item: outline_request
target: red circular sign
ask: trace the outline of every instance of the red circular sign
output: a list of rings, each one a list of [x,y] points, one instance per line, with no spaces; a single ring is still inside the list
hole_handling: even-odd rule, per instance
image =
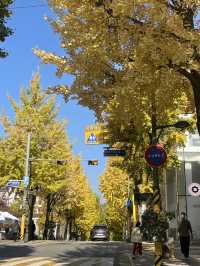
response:
[[[145,152],[145,158],[148,164],[152,167],[158,167],[162,166],[165,162],[167,158],[167,156],[166,152],[163,147],[159,144],[153,144],[155,145],[150,145]]]

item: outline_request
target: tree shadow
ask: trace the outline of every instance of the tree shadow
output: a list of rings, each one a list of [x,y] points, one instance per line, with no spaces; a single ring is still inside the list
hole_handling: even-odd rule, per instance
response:
[[[73,250],[69,250],[66,246],[66,251],[63,252],[57,255],[56,260],[58,262],[67,262],[68,259],[74,259],[79,258],[84,261],[88,258],[112,258],[115,256],[119,249],[122,244],[123,243],[117,242],[88,242],[77,242],[79,243],[74,242]],[[69,265],[73,265],[73,262],[72,264]]]
[[[193,250],[190,252],[190,257],[186,258],[183,258],[183,256],[180,251],[176,252],[175,257],[177,258],[173,260],[174,259],[172,259],[167,262],[175,263],[176,259],[180,261],[184,265],[196,266],[200,266],[200,262],[199,258],[200,252],[200,247],[197,249]],[[199,257],[197,258],[195,258],[191,257],[191,256],[195,256],[195,255]]]
[[[26,245],[12,245],[0,244],[0,260],[4,259],[8,259],[22,257],[27,256],[34,252],[34,250],[33,248]]]

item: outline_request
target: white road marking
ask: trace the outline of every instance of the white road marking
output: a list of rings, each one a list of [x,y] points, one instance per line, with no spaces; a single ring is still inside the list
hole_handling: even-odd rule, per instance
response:
[[[52,261],[51,258],[47,257],[35,257],[29,258],[21,257],[21,258],[5,260],[0,262],[3,266],[14,266],[18,265],[20,266],[20,264],[27,263],[27,265],[32,265],[32,263],[30,262],[33,262],[36,266],[40,265],[38,264],[41,260],[41,262],[45,260],[49,260],[47,261],[50,262]],[[36,264],[34,263],[37,262]]]

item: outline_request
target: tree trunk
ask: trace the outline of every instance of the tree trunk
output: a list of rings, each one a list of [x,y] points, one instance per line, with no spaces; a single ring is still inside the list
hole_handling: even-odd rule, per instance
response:
[[[33,215],[34,207],[36,199],[36,196],[32,194],[29,194],[28,197],[28,218],[27,231],[27,235],[28,241],[33,240],[33,221],[32,223]]]
[[[51,196],[50,193],[47,197],[46,213],[45,223],[43,235],[43,239],[46,240],[47,240],[48,236],[48,235],[49,219],[51,211]]]
[[[179,72],[187,78],[191,83],[193,91],[195,107],[196,108],[197,124],[197,128],[200,136],[200,72],[196,71],[197,70],[192,70],[189,72],[183,69],[179,69]]]
[[[69,220],[67,216],[66,215],[66,220],[64,234],[64,238],[65,240],[69,240]]]
[[[196,109],[197,123],[197,128],[200,136],[200,73],[195,70],[192,70],[191,73],[191,79],[190,79],[192,86],[193,89],[194,99]]]

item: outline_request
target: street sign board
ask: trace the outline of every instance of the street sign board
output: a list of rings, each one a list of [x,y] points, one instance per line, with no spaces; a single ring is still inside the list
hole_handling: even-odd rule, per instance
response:
[[[195,196],[200,196],[200,184],[196,183],[191,183],[188,188],[188,193],[189,191],[190,195]]]
[[[23,179],[24,187],[28,187],[30,178],[28,177],[30,176],[24,176]]]
[[[90,125],[85,128],[85,144],[102,144],[106,143],[106,132],[107,132],[106,128],[104,124],[93,124],[95,125]]]
[[[153,144],[155,145],[151,145],[146,149],[145,154],[145,158],[147,162],[150,166],[154,168],[162,166],[165,162],[167,158],[167,156],[166,152],[163,147],[159,144]]]
[[[104,152],[104,156],[125,156],[126,155],[126,151],[121,149],[105,149]]]
[[[9,180],[6,186],[8,187],[19,188],[21,180]]]

